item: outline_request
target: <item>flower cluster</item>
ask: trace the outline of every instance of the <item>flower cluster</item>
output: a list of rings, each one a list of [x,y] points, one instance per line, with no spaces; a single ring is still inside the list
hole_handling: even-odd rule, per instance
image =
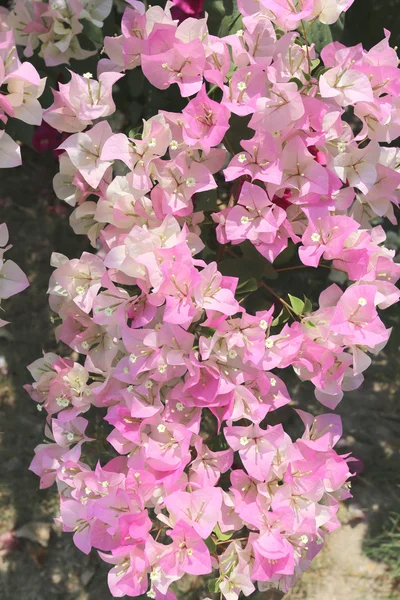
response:
[[[70,62],[71,59],[78,60],[83,60],[96,54],[96,50],[90,51],[81,47],[79,36],[84,31],[84,23],[86,22],[100,29],[112,9],[112,0],[52,0],[48,3],[35,0],[16,0],[8,18],[8,23],[15,33],[17,44],[25,47],[24,53],[25,57],[31,57],[36,49],[39,49],[39,54],[44,60],[47,66],[54,66]]]
[[[62,528],[74,534],[75,544],[87,554],[93,546],[110,565],[109,584],[112,595],[174,600],[170,586],[186,574],[199,575],[214,573],[213,590],[230,600],[252,593],[255,582],[287,591],[321,548],[326,534],[338,526],[338,502],[349,496],[350,459],[332,449],[341,435],[340,419],[332,413],[315,417],[298,410],[305,427],[302,437],[293,441],[280,425],[269,426],[270,413],[290,403],[290,395],[280,373],[291,367],[301,380],[312,381],[318,401],[333,410],[346,392],[359,386],[373,355],[385,345],[390,334],[377,313],[400,300],[396,285],[400,272],[392,251],[384,247],[385,233],[371,218],[387,216],[394,223],[400,180],[397,149],[379,146],[398,137],[397,87],[400,80],[396,54],[389,46],[389,35],[370,51],[329,43],[318,58],[307,38],[306,22],[333,23],[352,1],[306,0],[299,9],[284,0],[239,1],[244,28],[222,39],[209,34],[206,19],[188,18],[179,24],[171,17],[170,6],[146,8],[133,0],[122,17],[122,35],[104,40],[107,57],[99,60],[97,77],[74,75],[54,93],[54,103],[45,113],[46,122],[69,135],[60,146],[60,171],[53,180],[57,196],[75,208],[70,220],[75,233],[87,235],[96,251],[71,260],[54,252],[49,290],[51,309],[58,314],[56,336],[82,357],[78,363],[49,353],[29,366],[35,383],[26,388],[40,411],[45,410],[47,443],[37,447],[31,467],[46,488],[56,481],[60,495]],[[277,296],[287,313],[286,325],[275,315],[275,306],[246,309],[247,294],[263,291],[277,295],[261,277],[248,293],[245,281],[224,274],[220,262],[226,251],[238,262],[246,240],[272,263],[289,244],[298,246],[298,256],[304,267],[327,266],[344,272],[351,284],[344,290],[333,284],[320,294],[319,308],[292,296],[291,305]],[[140,67],[150,83],[163,91],[176,83],[187,102],[181,113],[162,111],[145,121],[140,134],[131,137],[113,131],[105,118],[115,111],[111,88],[127,70]],[[229,200],[207,219],[198,202],[223,179],[232,183]],[[344,121],[345,111],[350,105],[359,121],[359,134]],[[98,408],[105,414],[101,434],[87,417]],[[214,253],[205,243],[210,232],[215,233],[220,249]],[[237,139],[235,122],[245,126],[246,139]]]
[[[25,275],[17,264],[11,260],[4,260],[4,256],[5,252],[11,249],[12,245],[7,245],[9,237],[7,225],[3,222],[0,226],[0,306],[2,300],[6,299],[22,291],[28,287],[29,283]],[[0,318],[0,328],[9,323]]]
[[[18,57],[13,30],[9,29],[5,20],[5,15],[1,11],[0,16],[0,122],[5,125],[10,118],[15,118],[31,125],[39,125],[42,120],[42,109],[38,99],[44,90],[46,79],[41,79],[36,69],[28,62],[21,63]],[[0,130],[0,168],[7,168],[21,165],[21,156],[19,144],[12,139],[10,135],[3,130]]]

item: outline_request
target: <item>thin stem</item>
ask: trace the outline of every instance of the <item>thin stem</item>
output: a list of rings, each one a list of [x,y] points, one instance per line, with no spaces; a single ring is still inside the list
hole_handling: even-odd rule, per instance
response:
[[[215,542],[216,545],[227,544],[238,541],[248,541],[248,539],[247,537],[244,537],[240,538],[231,538],[227,540],[221,541],[223,540]]]
[[[311,59],[309,49],[309,44],[307,36],[307,32],[303,21],[302,19],[301,24],[302,31],[306,46],[307,59],[308,65],[309,75],[311,75]]]
[[[297,266],[288,267],[277,269],[276,269],[273,271],[270,272],[281,272],[295,270],[304,269],[308,267],[305,265],[299,265]]]
[[[295,321],[297,316],[295,312],[294,314],[293,308],[270,287],[262,281],[261,283],[260,281],[259,287],[264,287],[267,291],[281,302]]]

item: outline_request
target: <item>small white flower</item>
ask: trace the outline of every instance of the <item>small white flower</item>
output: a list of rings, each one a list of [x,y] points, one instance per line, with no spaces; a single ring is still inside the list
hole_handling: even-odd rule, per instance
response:
[[[233,349],[231,349],[228,353],[228,357],[232,359],[235,359],[237,356],[237,352]]]
[[[268,328],[268,324],[266,320],[262,319],[264,320],[261,320],[259,325],[261,329],[265,330],[264,331]]]
[[[82,348],[86,350],[87,349],[89,348],[89,343],[87,341],[83,341],[82,344]]]
[[[144,384],[147,389],[151,389],[153,386],[153,382],[151,380],[147,380]]]
[[[367,304],[367,300],[365,298],[361,297],[360,297],[358,301],[359,306],[363,307],[364,306]]]
[[[172,140],[170,146],[171,150],[177,150],[178,148],[178,142],[176,140]]]
[[[311,240],[314,242],[319,242],[321,238],[320,234],[319,234],[315,232],[311,236]]]
[[[157,430],[161,433],[164,433],[166,429],[166,426],[164,424],[160,424],[157,426]]]
[[[243,225],[247,225],[249,222],[249,217],[245,216],[242,216],[241,219],[241,224]]]
[[[129,360],[131,363],[135,363],[137,359],[137,356],[134,354],[130,354],[129,359]]]
[[[274,387],[276,386],[276,382],[277,383],[275,378],[271,378],[270,381],[271,386]]]
[[[37,407],[36,407],[39,412],[41,412],[43,410],[43,406],[41,404],[37,404]]]
[[[167,369],[167,365],[166,364],[162,364],[158,366],[158,371],[161,373],[159,374],[164,374]]]
[[[243,153],[238,156],[238,161],[243,164],[245,161],[246,163],[247,157],[246,159],[246,154]]]
[[[274,344],[274,342],[271,338],[267,338],[269,339],[266,339],[265,343],[265,347],[268,348],[272,348]]]
[[[104,311],[104,312],[107,317],[112,316],[113,312],[113,310],[109,307],[107,307]]]
[[[242,436],[240,439],[240,443],[242,446],[246,446],[249,442],[249,440],[246,436]]]
[[[186,179],[186,183],[187,187],[194,187],[196,184],[196,180],[192,177],[190,177]]]
[[[151,138],[148,143],[148,146],[151,147],[155,147],[157,143],[156,139],[155,138]]]
[[[68,432],[66,436],[68,441],[69,442],[73,442],[75,438],[74,434],[72,432]]]
[[[88,72],[87,72],[83,74],[83,76],[85,79],[89,79],[88,80],[93,78],[93,77],[92,73]]]
[[[161,579],[161,568],[159,567],[155,567],[150,574],[150,580],[155,581],[160,581]]]
[[[68,406],[69,405],[69,401],[67,398],[61,397],[57,397],[56,400],[57,405],[63,408]]]
[[[243,37],[244,33],[244,30],[243,29],[239,29],[236,33],[237,36],[239,37]]]
[[[180,412],[182,412],[184,410],[184,406],[182,402],[177,402],[176,407],[176,409]]]
[[[243,90],[244,92],[247,88],[247,86],[246,82],[242,81],[239,81],[237,85],[237,89],[242,92]]]

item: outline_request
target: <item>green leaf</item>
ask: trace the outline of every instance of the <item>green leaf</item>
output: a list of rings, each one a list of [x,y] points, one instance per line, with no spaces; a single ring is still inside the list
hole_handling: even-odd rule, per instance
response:
[[[312,303],[305,295],[304,298],[304,303],[303,314],[308,314],[312,312]]]
[[[233,2],[233,10],[232,14],[224,16],[221,22],[218,33],[218,37],[224,37],[235,33],[243,27],[242,16],[238,9],[236,2]]]
[[[219,541],[225,541],[229,540],[232,536],[233,535],[233,531],[228,532],[224,533],[222,532],[218,523],[217,523],[214,529],[214,533],[215,533]]]
[[[215,551],[216,549],[216,545],[214,541],[211,536],[210,537],[205,540],[204,540],[207,547],[211,553]]]
[[[142,126],[138,126],[129,130],[128,135],[129,138],[134,139],[140,139],[141,137],[143,127]]]
[[[316,51],[320,53],[323,48],[327,45],[333,41],[332,33],[330,27],[324,24],[317,20],[308,30],[307,34],[307,38],[309,43],[314,43]]]
[[[236,0],[205,0],[204,7],[205,12],[208,14],[208,28],[210,33],[219,37],[223,37],[230,34],[234,33],[242,27],[242,20],[241,15],[238,9]]]
[[[91,21],[85,19],[81,22],[83,23],[83,28],[82,35],[90,42],[92,46],[99,47],[103,46],[103,39],[104,41],[103,33],[102,29],[94,25]]]
[[[284,324],[285,323],[289,320],[290,316],[287,310],[288,309],[283,308],[277,317],[272,321],[272,325],[273,327]]]
[[[311,67],[312,71],[316,69],[320,64],[321,62],[319,58],[316,58],[311,60]]]
[[[246,281],[242,283],[241,283],[237,286],[236,295],[238,296],[242,296],[248,294],[257,290],[258,288],[257,280],[255,278],[251,278]]]
[[[330,28],[333,41],[342,41],[343,33],[344,33],[345,21],[345,13],[342,13],[339,18],[334,24],[330,25]]]
[[[324,74],[332,68],[330,67],[319,67],[314,75],[314,76],[318,78],[322,76]]]
[[[291,305],[293,308],[294,312],[298,315],[299,315],[303,314],[305,303],[300,299],[290,294],[288,294]]]
[[[296,83],[298,90],[301,90],[303,88],[303,84],[301,80],[300,79],[296,77],[292,77],[289,81],[289,82],[293,82]]]
[[[212,578],[214,579],[210,579],[207,583],[207,586],[208,590],[212,593],[218,593],[219,591],[219,587],[220,579],[218,578]]]

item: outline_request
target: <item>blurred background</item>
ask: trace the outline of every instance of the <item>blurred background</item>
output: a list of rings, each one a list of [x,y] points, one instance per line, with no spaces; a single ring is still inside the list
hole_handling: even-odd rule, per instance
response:
[[[7,222],[14,247],[8,256],[18,263],[29,277],[31,288],[7,301],[7,314],[13,323],[0,331],[0,600],[105,600],[111,597],[106,583],[107,567],[93,554],[86,556],[76,549],[69,534],[62,534],[53,521],[58,512],[58,496],[54,488],[39,492],[37,477],[27,470],[35,447],[43,438],[43,418],[21,386],[30,381],[26,367],[44,351],[68,352],[55,342],[46,293],[51,270],[49,264],[51,251],[62,252],[72,259],[88,249],[86,240],[73,234],[68,222],[70,208],[56,199],[52,187],[52,179],[57,170],[57,160],[49,148],[58,144],[47,131],[21,131],[18,138],[23,142],[23,167],[2,171],[0,183],[0,222]],[[389,343],[367,372],[365,382],[359,390],[347,394],[337,410],[343,417],[344,431],[340,452],[352,452],[357,459],[359,473],[353,484],[353,499],[344,503],[340,510],[341,528],[333,534],[311,568],[285,598],[293,600],[400,600],[400,317],[398,308],[393,307],[384,314],[386,325],[395,328]],[[392,31],[392,45],[400,45],[400,0],[356,0],[347,14],[343,29],[335,33],[347,46],[361,42],[368,49],[382,39],[384,27]],[[162,106],[158,91],[150,98],[148,88],[141,86],[140,73],[133,71],[129,80],[130,92],[125,90],[120,103],[122,109],[115,119],[134,128],[146,112]],[[315,402],[311,386],[289,376],[286,380],[294,404],[312,412],[322,410]],[[327,283],[328,274],[306,269],[299,276],[299,283],[313,299]],[[186,578],[180,582],[180,596],[192,600],[199,600],[209,594],[201,578]],[[400,250],[400,235],[398,227],[389,226],[387,246]],[[218,0],[213,15],[215,20],[233,10],[229,0]],[[272,283],[283,295],[290,291],[291,274]],[[277,600],[281,595],[254,593],[252,600]],[[284,410],[279,417],[290,426],[291,412]]]

